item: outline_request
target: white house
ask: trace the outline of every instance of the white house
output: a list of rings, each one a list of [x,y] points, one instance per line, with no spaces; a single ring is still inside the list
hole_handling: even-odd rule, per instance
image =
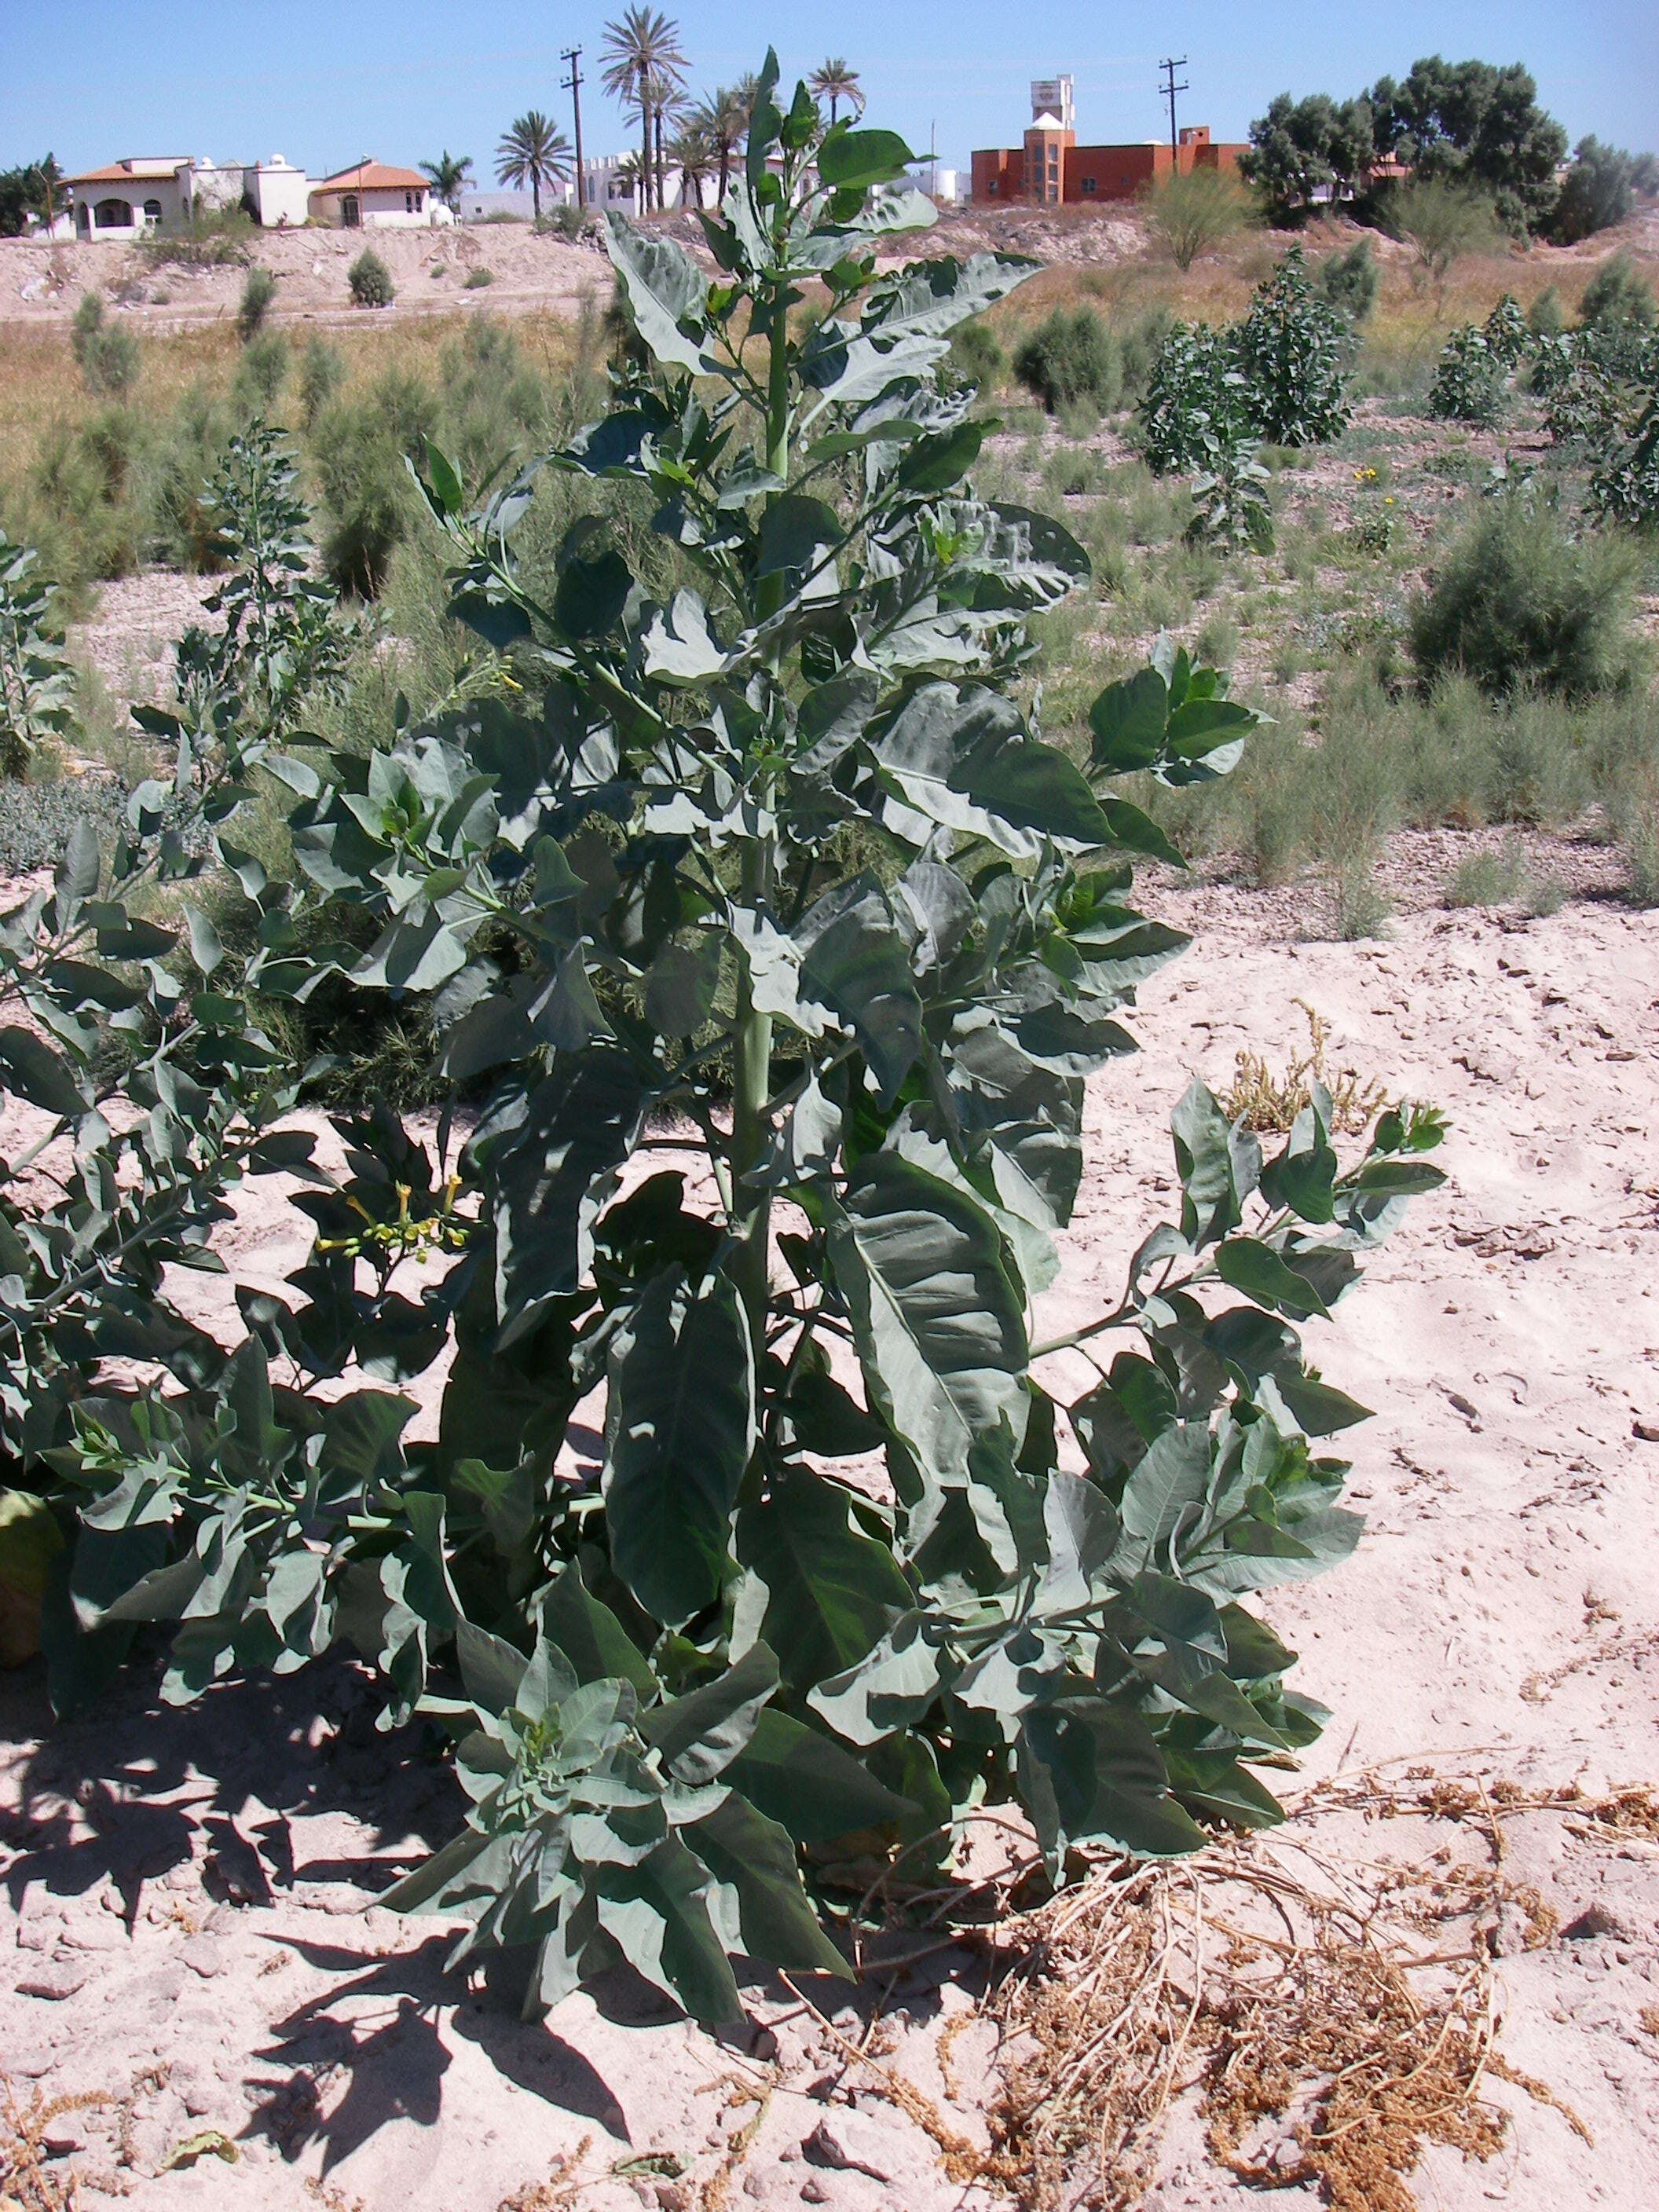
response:
[[[131,157],[65,179],[73,196],[76,234],[79,238],[109,237],[127,240],[163,225],[178,226],[188,221],[191,205],[190,175],[192,165],[189,156]]]
[[[310,188],[307,203],[310,220],[331,228],[419,228],[443,227],[453,223],[453,211],[433,194],[428,179],[416,171],[392,167],[368,158]]]
[[[156,228],[181,228],[198,214],[242,205],[264,228],[296,226],[306,222],[309,179],[279,155],[255,165],[215,162],[204,157],[131,157],[66,179],[73,199],[73,234],[83,239],[105,237],[129,240]]]
[[[459,221],[471,224],[507,219],[529,222],[534,215],[533,196],[528,191],[467,188],[460,195]],[[550,197],[548,204],[557,204]]]

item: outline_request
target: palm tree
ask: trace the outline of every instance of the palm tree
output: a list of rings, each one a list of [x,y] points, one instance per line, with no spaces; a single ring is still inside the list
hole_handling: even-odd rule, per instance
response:
[[[418,165],[428,180],[434,198],[459,215],[461,195],[471,180],[471,157],[453,157],[446,148],[436,162],[422,162]]]
[[[629,5],[620,20],[606,23],[601,80],[607,90],[628,109],[640,115],[641,137],[641,167],[648,199],[653,172],[653,125],[684,83],[685,58],[679,44],[678,26],[659,12],[638,3]],[[661,202],[661,149],[658,134],[657,201]]]
[[[732,156],[744,139],[748,111],[738,88],[720,87],[697,106],[691,121],[704,140],[708,154],[718,163],[718,198],[722,203],[728,189]]]
[[[808,80],[809,89],[816,99],[828,99],[831,125],[836,121],[838,102],[845,100],[852,110],[854,120],[863,113],[866,103],[858,74],[841,58],[828,58]]]
[[[671,161],[678,171],[681,185],[681,205],[694,203],[699,210],[702,206],[702,187],[709,175],[713,156],[711,144],[695,111],[690,118],[683,121],[666,149]]]
[[[563,133],[544,114],[532,109],[516,119],[497,146],[496,181],[521,190],[527,184],[532,191],[534,216],[538,221],[541,214],[540,194],[542,187],[567,179],[570,173],[570,148]]]

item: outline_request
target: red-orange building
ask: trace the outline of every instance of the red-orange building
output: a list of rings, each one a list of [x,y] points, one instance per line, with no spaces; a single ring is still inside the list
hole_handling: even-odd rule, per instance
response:
[[[1032,85],[1033,118],[1020,148],[975,150],[972,155],[971,200],[978,205],[1011,202],[1055,205],[1128,201],[1161,178],[1206,167],[1236,174],[1244,144],[1213,142],[1206,125],[1181,128],[1176,147],[1156,141],[1115,145],[1079,146],[1076,142],[1069,77],[1061,77]]]

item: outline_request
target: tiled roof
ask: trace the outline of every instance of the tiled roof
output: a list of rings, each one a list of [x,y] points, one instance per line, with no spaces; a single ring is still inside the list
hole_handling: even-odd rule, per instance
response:
[[[370,159],[326,179],[312,188],[313,194],[372,190],[430,190],[430,180],[416,171],[386,165]]]
[[[190,156],[131,157],[97,169],[70,177],[64,181],[72,185],[111,183],[170,180],[180,168],[190,166]]]

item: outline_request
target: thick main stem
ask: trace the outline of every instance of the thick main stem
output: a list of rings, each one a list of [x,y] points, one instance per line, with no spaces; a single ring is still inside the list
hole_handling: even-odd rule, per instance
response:
[[[732,1218],[739,1247],[735,1277],[747,1311],[757,1357],[764,1344],[769,1280],[770,1194],[748,1185],[744,1177],[759,1164],[767,1138],[764,1110],[770,1096],[772,1018],[755,1007],[747,963],[740,963],[738,992],[732,1151]],[[787,483],[789,450],[789,374],[785,279],[775,287],[767,408],[767,467]],[[769,836],[752,840],[744,856],[742,899],[750,909],[769,900],[773,890],[774,855]],[[760,612],[772,612],[779,579],[767,578],[762,584]]]

